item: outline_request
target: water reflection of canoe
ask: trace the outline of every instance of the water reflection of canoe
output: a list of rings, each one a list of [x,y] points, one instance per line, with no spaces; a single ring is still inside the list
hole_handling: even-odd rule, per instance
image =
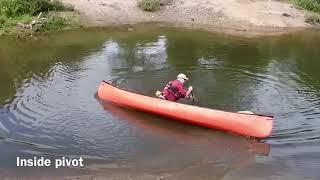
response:
[[[266,116],[252,115],[228,112],[216,110],[167,101],[130,92],[119,88],[107,82],[103,81],[100,85],[98,91],[98,97],[104,100],[112,102],[122,106],[128,107],[142,111],[174,119],[180,121],[197,125],[204,127],[223,130],[241,135],[263,138],[267,137],[272,133],[273,119],[274,118]]]

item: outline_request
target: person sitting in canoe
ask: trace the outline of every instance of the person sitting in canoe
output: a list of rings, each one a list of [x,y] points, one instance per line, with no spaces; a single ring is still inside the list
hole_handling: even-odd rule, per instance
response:
[[[167,100],[174,102],[178,101],[181,98],[190,98],[190,95],[193,89],[192,85],[191,87],[190,85],[187,91],[184,86],[185,83],[188,79],[185,74],[179,74],[176,80],[171,81],[167,84],[162,92],[158,91],[156,92],[156,96],[159,98]]]

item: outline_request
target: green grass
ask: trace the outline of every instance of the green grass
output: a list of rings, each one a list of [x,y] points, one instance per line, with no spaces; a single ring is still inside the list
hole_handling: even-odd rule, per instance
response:
[[[305,19],[305,23],[306,22],[310,24],[320,24],[320,0],[290,0],[299,7],[303,9],[307,10],[311,12],[310,14],[306,15]]]
[[[300,7],[304,9],[308,10],[312,12],[319,13],[320,15],[320,0],[291,0]]]
[[[145,11],[152,12],[156,11],[156,10],[160,9],[160,0],[138,0],[138,7]]]
[[[65,18],[59,17],[55,17],[58,15],[49,15],[49,12],[56,11],[74,11],[73,7],[69,6],[65,6],[61,1],[57,0],[52,1],[50,0],[0,0],[0,34],[9,33],[13,31],[14,27],[16,27],[18,23],[28,24],[41,12],[44,14],[42,15],[48,19],[42,24],[41,28],[38,28],[39,31],[54,30],[61,29],[67,25]]]
[[[67,20],[65,18],[57,16],[50,16],[47,20],[43,25],[44,26],[40,26],[42,27],[36,30],[40,31],[50,31],[59,30],[65,28],[67,25]]]
[[[6,34],[11,32],[13,28],[17,26],[18,23],[22,23],[27,24],[31,22],[33,17],[29,15],[22,15],[22,16],[14,18],[8,18],[1,16],[0,19],[0,31],[3,33],[0,33],[1,34]]]
[[[26,14],[31,15],[36,15],[40,13],[40,12],[57,11],[68,11],[73,10],[73,8],[68,6],[68,7],[63,5],[61,1],[57,0],[52,1],[48,0],[0,0],[0,10],[1,14],[6,16],[9,17],[18,17]]]

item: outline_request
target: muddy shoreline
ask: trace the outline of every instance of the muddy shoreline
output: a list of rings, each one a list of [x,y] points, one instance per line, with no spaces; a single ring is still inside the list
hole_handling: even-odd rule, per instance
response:
[[[145,12],[138,8],[135,0],[125,0],[121,1],[113,0],[80,0],[76,1],[70,0],[63,0],[63,2],[73,5],[79,12],[82,26],[89,27],[120,26],[126,25],[130,27],[139,24],[147,24],[152,23],[159,24],[163,26],[180,27],[191,29],[197,29],[243,36],[276,35],[299,30],[312,28],[313,27],[305,22],[305,16],[307,12],[296,9],[293,5],[283,1],[239,0],[202,0],[198,1],[166,0],[160,10],[153,12]]]

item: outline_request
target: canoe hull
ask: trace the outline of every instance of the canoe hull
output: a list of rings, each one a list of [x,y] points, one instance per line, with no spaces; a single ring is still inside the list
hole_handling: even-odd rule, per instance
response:
[[[188,105],[146,96],[127,91],[114,86],[106,82],[102,82],[99,87],[98,92],[98,97],[103,100],[112,102],[122,106],[129,107],[138,110],[166,117],[180,121],[208,128],[223,130],[241,135],[261,138],[265,138],[271,135],[273,124],[273,118],[265,116],[251,115],[229,112]]]

